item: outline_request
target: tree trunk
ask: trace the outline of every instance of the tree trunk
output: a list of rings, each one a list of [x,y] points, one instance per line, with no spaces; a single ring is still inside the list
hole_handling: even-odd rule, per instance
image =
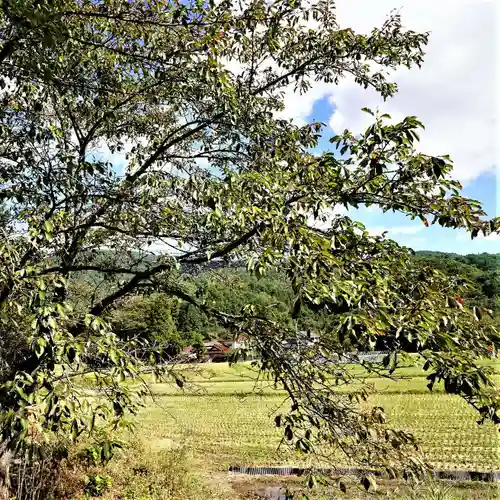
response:
[[[6,444],[2,443],[0,446],[0,500],[8,500],[11,498],[10,489],[11,482],[10,481],[10,468],[13,456],[12,452],[8,450]]]

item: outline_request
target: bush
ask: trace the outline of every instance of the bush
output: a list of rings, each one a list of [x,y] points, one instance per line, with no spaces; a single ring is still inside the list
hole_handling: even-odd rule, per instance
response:
[[[82,450],[80,457],[84,459],[87,464],[94,465],[105,465],[115,456],[117,451],[123,448],[123,442],[116,439],[111,439],[105,436],[95,439],[93,443]]]
[[[113,476],[114,481],[113,486],[114,497],[130,500],[178,500],[197,500],[201,498],[205,500],[224,498],[224,496],[217,495],[213,492],[197,477],[193,473],[194,467],[190,462],[186,452],[182,448],[153,450],[137,440],[120,460],[115,460],[107,466],[106,471]]]
[[[84,490],[86,495],[93,497],[98,497],[100,496],[109,490],[112,484],[112,480],[110,476],[98,475],[91,475],[87,477],[86,484]]]
[[[15,498],[26,498],[40,500],[47,498],[57,499],[102,497],[106,499],[119,498],[125,500],[200,500],[214,500],[228,496],[217,494],[192,472],[196,469],[190,461],[186,453],[182,448],[155,450],[137,440],[127,444],[127,450],[103,464],[101,456],[103,446],[95,442],[81,451],[73,450],[69,458],[59,470],[57,476],[50,476],[54,486],[50,492],[37,497],[25,496],[15,496]]]

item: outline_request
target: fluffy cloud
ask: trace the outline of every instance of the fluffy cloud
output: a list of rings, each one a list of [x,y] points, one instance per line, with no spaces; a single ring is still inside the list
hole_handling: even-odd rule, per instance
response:
[[[496,241],[500,242],[500,233],[492,233],[484,237],[484,235],[483,234],[479,234],[475,239],[475,241]],[[457,240],[460,241],[471,240],[470,234],[468,233],[461,232],[457,234]]]
[[[425,123],[426,130],[422,132],[419,148],[429,154],[450,154],[455,163],[454,176],[462,181],[470,181],[494,167],[496,162],[495,149],[496,110],[495,105],[496,81],[495,68],[500,66],[500,59],[495,42],[496,24],[497,0],[336,0],[337,19],[341,27],[351,27],[359,32],[368,33],[374,26],[380,26],[394,8],[400,9],[404,25],[409,29],[432,32],[426,50],[427,54],[422,68],[399,69],[392,75],[399,87],[399,93],[385,103],[374,91],[364,89],[346,77],[338,86],[316,82],[306,94],[299,96],[290,87],[285,94],[285,110],[280,116],[293,119],[298,124],[303,124],[311,113],[316,102],[328,95],[333,108],[328,125],[337,133],[346,128],[359,133],[371,122],[371,117],[360,110],[363,106],[389,113],[395,121],[409,115],[415,115]],[[226,65],[236,73],[241,72],[241,65],[226,60]],[[122,155],[114,155],[114,162],[124,161]],[[109,151],[103,151],[103,156],[109,158]]]
[[[363,90],[347,79],[333,93],[332,100],[345,125],[357,131],[361,131],[368,117],[359,110],[360,106],[378,107],[396,117],[415,113],[424,123],[427,129],[421,135],[420,149],[431,154],[450,154],[455,162],[455,177],[467,181],[492,168],[495,162],[495,68],[497,60],[495,45],[495,6],[493,1],[481,0],[443,0],[437,1],[421,0],[417,2],[406,1],[401,11],[405,25],[412,29],[431,32],[426,58],[422,69],[400,69],[393,75],[400,89],[396,97],[385,103],[373,92]],[[383,17],[394,5],[394,0],[380,0],[373,2],[366,0],[344,0],[337,3],[339,11],[338,18],[340,23],[365,31],[374,23],[381,24]],[[334,114],[330,125],[336,125],[338,120]]]
[[[482,235],[477,236],[479,240],[492,241],[499,241],[500,243],[500,234],[498,233],[492,233],[486,236]]]
[[[294,98],[287,95],[287,114],[301,121],[307,116],[316,100],[328,94],[335,109],[329,123],[336,133],[348,128],[355,132],[361,132],[372,118],[360,111],[361,107],[379,108],[396,119],[409,115],[417,115],[426,125],[419,148],[429,154],[450,154],[455,162],[454,176],[463,181],[468,181],[493,168],[495,161],[495,128],[496,124],[495,95],[495,68],[500,62],[495,46],[496,2],[492,0],[336,0],[337,20],[342,27],[349,26],[359,32],[369,32],[373,27],[382,25],[387,15],[395,8],[400,8],[404,26],[415,31],[430,31],[431,35],[422,69],[398,69],[392,76],[400,88],[396,97],[385,102],[374,92],[362,88],[349,79],[342,80],[339,86],[317,85],[304,96]]]
[[[367,228],[368,232],[372,235],[376,236],[381,235],[385,232],[387,232],[388,236],[391,237],[395,235],[412,235],[418,233],[423,230],[426,226],[408,225],[407,226],[383,227],[377,227]]]
[[[307,120],[305,119],[313,112],[313,106],[315,102],[332,93],[332,85],[320,82],[312,85],[312,87],[305,93],[301,95],[297,95],[292,87],[287,88],[284,99],[285,110],[277,114],[278,117],[287,119],[292,118],[295,124],[300,126],[305,124]]]

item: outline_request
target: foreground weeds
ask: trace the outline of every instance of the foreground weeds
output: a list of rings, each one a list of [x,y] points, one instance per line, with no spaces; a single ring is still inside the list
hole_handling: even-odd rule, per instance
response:
[[[183,500],[216,499],[223,498],[196,473],[196,468],[183,448],[155,450],[136,439],[106,465],[95,465],[83,461],[81,451],[70,457],[60,475],[56,498],[76,499],[80,500],[97,497],[107,500],[113,499],[128,500]]]

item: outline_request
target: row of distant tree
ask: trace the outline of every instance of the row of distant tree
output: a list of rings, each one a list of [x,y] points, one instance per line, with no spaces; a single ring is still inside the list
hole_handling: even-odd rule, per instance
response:
[[[335,315],[305,303],[298,312],[294,310],[293,292],[283,273],[274,272],[259,278],[242,268],[208,269],[189,279],[187,285],[193,289],[199,300],[208,304],[216,304],[219,309],[231,314],[239,314],[248,303],[254,306],[256,313],[277,321],[283,325],[305,330],[335,332]],[[146,295],[135,295],[118,302],[108,316],[116,333],[124,339],[139,338],[165,346],[168,354],[174,355],[188,345],[202,348],[204,340],[229,338],[234,334],[194,305],[161,293],[153,293]],[[463,255],[426,251],[417,253],[413,259],[422,265],[437,268],[452,277],[460,276],[470,285],[464,297],[466,304],[489,308],[495,315],[494,322],[500,325],[500,254],[477,254]],[[19,324],[20,329],[15,332],[3,332],[4,341],[0,353],[2,364],[15,362],[9,358],[21,356],[26,342],[26,337],[20,334],[24,326]],[[75,280],[72,288],[76,304],[81,303],[83,308],[95,284],[93,274],[87,273]]]
[[[498,315],[500,312],[500,254],[492,254],[486,253],[476,254],[460,255],[452,253],[446,253],[425,251],[416,253],[415,259],[421,263],[435,267],[441,270],[451,276],[463,276],[471,285],[470,291],[465,298],[468,300],[469,304],[484,307],[491,309]]]
[[[304,305],[293,318],[293,293],[284,275],[277,272],[265,276],[259,279],[245,270],[232,268],[206,271],[194,278],[191,285],[196,287],[196,295],[207,304],[217,303],[219,308],[231,314],[237,314],[248,304],[252,304],[257,312],[291,327],[295,320],[299,330],[331,330],[329,326],[333,327],[335,318],[323,310],[314,310],[311,305]],[[231,333],[215,321],[209,318],[194,305],[171,298],[163,294],[156,293],[148,296],[135,296],[120,303],[110,316],[118,334],[125,337],[140,336],[162,344],[169,344],[173,353],[188,345],[197,345],[207,339],[231,337]],[[500,318],[500,254],[481,254],[463,255],[433,252],[420,252],[415,255],[415,260],[421,264],[435,267],[452,276],[460,276],[470,284],[469,291],[464,298],[467,304],[485,307],[494,311],[497,323]]]

